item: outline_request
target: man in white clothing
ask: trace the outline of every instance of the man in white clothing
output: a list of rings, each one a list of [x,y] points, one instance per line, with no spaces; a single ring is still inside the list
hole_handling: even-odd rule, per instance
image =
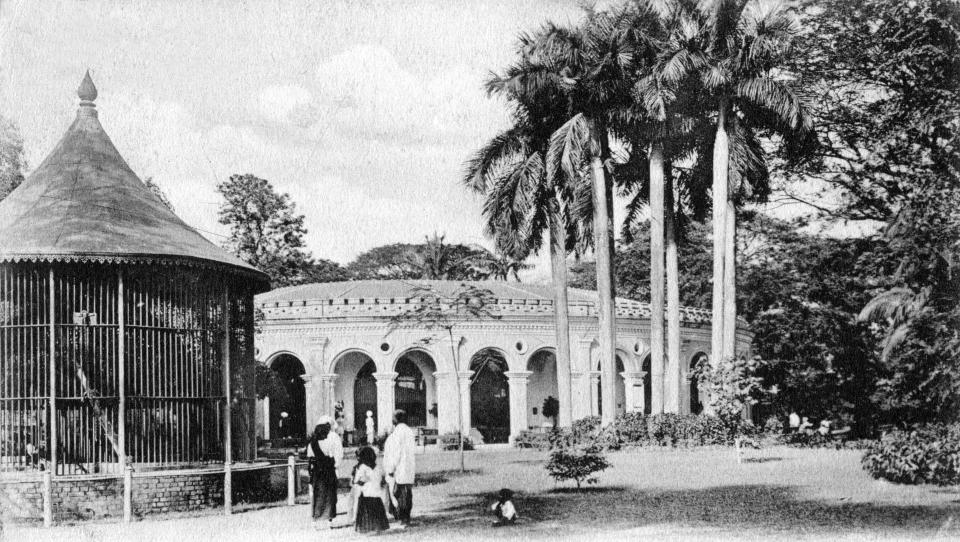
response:
[[[409,525],[412,506],[412,489],[415,479],[415,452],[416,448],[414,432],[407,424],[407,413],[403,410],[398,410],[393,414],[394,428],[384,444],[384,469],[388,476],[392,477],[395,483],[394,495],[397,501],[395,517],[400,520],[403,526]]]

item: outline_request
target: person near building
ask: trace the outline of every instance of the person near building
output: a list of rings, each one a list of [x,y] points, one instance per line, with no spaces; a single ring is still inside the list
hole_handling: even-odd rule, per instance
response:
[[[400,521],[402,526],[406,528],[410,523],[412,504],[412,490],[415,479],[415,452],[416,448],[414,432],[407,424],[407,413],[403,410],[396,410],[393,417],[394,427],[384,446],[384,465],[385,471],[393,480],[393,493],[397,501],[395,517]]]
[[[319,421],[310,440],[307,445],[306,454],[308,461],[312,492],[312,515],[317,529],[328,529],[336,514],[337,498],[337,469],[342,461],[343,451],[339,436],[331,430],[332,420],[329,416],[322,416]]]
[[[362,533],[388,530],[389,526],[384,506],[387,486],[382,468],[376,462],[377,455],[373,447],[365,446],[358,451],[358,465],[353,477],[353,484],[357,488],[358,496],[356,509],[355,530]]]

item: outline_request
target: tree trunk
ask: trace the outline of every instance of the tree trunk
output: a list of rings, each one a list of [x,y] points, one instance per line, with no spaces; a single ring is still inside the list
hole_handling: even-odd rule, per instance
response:
[[[736,357],[736,315],[737,311],[736,296],[736,212],[735,202],[732,197],[728,197],[726,206],[725,229],[724,285],[724,320],[723,355],[725,359]]]
[[[651,313],[650,318],[651,384],[651,412],[655,414],[664,412],[664,392],[663,379],[664,357],[664,167],[662,143],[652,143],[650,147],[649,162],[650,184],[649,188],[650,216],[650,301]]]
[[[665,412],[681,413],[681,386],[683,382],[681,376],[680,343],[680,322],[679,277],[677,235],[676,210],[671,165],[666,165],[665,170],[665,232],[666,254],[667,308],[667,354],[665,386]]]
[[[554,303],[556,334],[556,353],[555,360],[557,375],[559,410],[554,418],[555,426],[569,427],[572,423],[571,365],[570,354],[569,315],[567,288],[566,243],[565,218],[554,193],[549,200],[550,243],[551,268],[554,291]]]
[[[726,208],[728,188],[728,161],[729,157],[728,138],[726,128],[726,101],[721,99],[713,152],[713,181],[712,186],[713,224],[713,287],[711,333],[711,362],[715,367],[722,360],[724,328],[724,273],[726,219]]]
[[[612,196],[612,188],[608,183],[603,161],[608,148],[605,124],[595,119],[588,119],[591,144],[591,162],[590,166],[594,208],[593,222],[598,294],[598,317],[601,377],[602,387],[602,409],[601,418],[604,426],[613,422],[616,415],[616,398],[615,315],[613,273],[613,249],[612,244],[613,226],[612,207],[610,203]]]

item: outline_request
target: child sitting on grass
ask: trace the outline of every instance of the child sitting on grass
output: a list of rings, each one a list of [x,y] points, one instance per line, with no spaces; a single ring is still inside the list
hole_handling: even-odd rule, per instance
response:
[[[504,488],[500,491],[498,501],[492,505],[491,510],[496,514],[497,518],[493,525],[495,527],[511,525],[515,524],[517,517],[516,510],[512,502],[513,492],[508,489]]]

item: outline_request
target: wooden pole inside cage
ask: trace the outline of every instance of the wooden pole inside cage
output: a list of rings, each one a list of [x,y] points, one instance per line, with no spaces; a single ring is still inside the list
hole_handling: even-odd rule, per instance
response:
[[[224,436],[223,440],[224,446],[224,506],[226,515],[232,514],[232,475],[231,471],[232,455],[232,416],[231,393],[231,353],[229,287],[225,286],[223,291],[222,304],[223,337],[222,356],[224,407]]]
[[[57,426],[56,403],[56,355],[55,350],[56,346],[55,309],[55,283],[54,272],[52,264],[49,270],[49,364],[48,372],[49,398],[49,440],[48,445],[51,475],[55,475],[57,470]]]
[[[126,399],[125,340],[124,285],[122,268],[117,275],[118,284],[117,293],[117,313],[118,331],[117,354],[118,404],[118,454],[120,472],[125,472],[127,464],[126,443]]]

